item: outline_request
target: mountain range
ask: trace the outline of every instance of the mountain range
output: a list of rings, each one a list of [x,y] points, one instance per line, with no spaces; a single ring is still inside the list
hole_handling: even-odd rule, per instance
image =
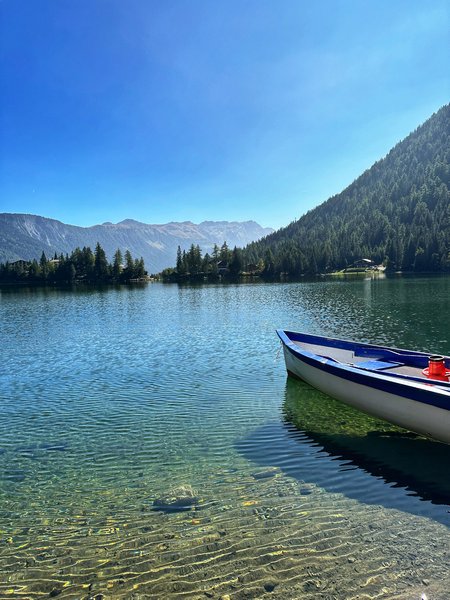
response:
[[[205,221],[199,224],[189,222],[173,222],[165,224],[146,224],[130,219],[114,224],[109,222],[89,227],[82,227],[65,224],[57,220],[35,215],[8,213],[0,213],[0,262],[39,259],[43,251],[48,258],[55,254],[70,253],[77,247],[89,246],[93,250],[98,241],[110,260],[118,247],[123,252],[128,249],[134,257],[143,257],[148,273],[156,273],[174,263],[178,245],[183,249],[188,249],[192,244],[200,246],[202,252],[210,252],[215,244],[221,246],[225,240],[229,247],[244,246],[273,232],[272,228],[263,228],[254,221],[238,222],[218,221]]]

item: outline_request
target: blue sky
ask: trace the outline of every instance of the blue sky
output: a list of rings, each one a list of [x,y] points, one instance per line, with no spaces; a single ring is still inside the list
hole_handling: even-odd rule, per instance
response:
[[[252,220],[277,228],[287,224],[345,187],[450,99],[449,48],[450,2],[442,0],[202,0],[0,0],[0,211],[33,213],[84,226],[130,218],[150,223],[191,220]]]

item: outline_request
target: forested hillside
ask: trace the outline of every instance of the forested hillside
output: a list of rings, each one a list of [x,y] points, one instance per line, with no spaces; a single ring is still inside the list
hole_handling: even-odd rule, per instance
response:
[[[393,148],[385,158],[377,162],[341,193],[333,197],[288,226],[244,248],[244,263],[255,263],[263,259],[265,276],[276,276],[283,272],[294,276],[306,273],[322,273],[341,269],[362,258],[368,258],[379,264],[383,262],[388,268],[410,271],[450,271],[450,148],[449,141],[450,119],[450,105],[446,105],[415,131]]]

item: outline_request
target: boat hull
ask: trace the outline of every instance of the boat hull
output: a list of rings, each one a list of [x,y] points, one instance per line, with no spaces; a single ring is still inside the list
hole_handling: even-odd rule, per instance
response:
[[[301,379],[322,392],[364,412],[420,434],[450,444],[450,410],[445,407],[445,401],[450,399],[439,395],[438,400],[442,406],[416,399],[418,387],[422,394],[430,393],[425,384],[417,385],[413,383],[392,381],[387,377],[352,373],[353,369],[345,370],[324,364],[328,361],[318,360],[316,366],[310,357],[305,357],[283,344],[286,367],[289,374]]]

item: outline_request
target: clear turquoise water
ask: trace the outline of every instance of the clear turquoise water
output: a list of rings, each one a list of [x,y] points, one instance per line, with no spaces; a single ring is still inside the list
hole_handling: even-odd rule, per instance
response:
[[[415,437],[350,410],[300,383],[287,380],[274,329],[282,327],[440,353],[450,353],[450,278],[340,279],[298,283],[184,287],[156,284],[141,287],[82,290],[2,289],[0,299],[1,373],[0,480],[0,597],[74,597],[193,598],[229,596],[233,598],[419,598],[422,591],[434,600],[449,598],[450,448]],[[153,500],[178,485],[192,485],[199,499],[193,510],[170,513],[154,510]]]

